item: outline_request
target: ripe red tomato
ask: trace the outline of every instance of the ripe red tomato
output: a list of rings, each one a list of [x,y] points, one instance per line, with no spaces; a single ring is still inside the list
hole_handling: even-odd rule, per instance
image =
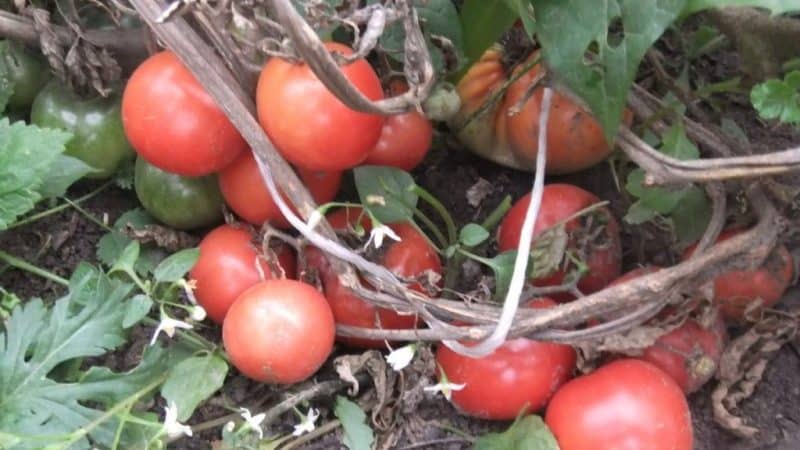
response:
[[[750,304],[760,299],[762,307],[771,307],[779,301],[791,282],[793,276],[794,266],[793,259],[787,248],[779,244],[770,254],[760,268],[753,270],[737,270],[724,273],[714,279],[714,301],[727,319],[734,321],[740,321],[744,319],[744,313]],[[726,240],[740,233],[740,230],[728,230],[721,233],[717,242]],[[684,255],[685,260],[693,254],[695,246],[691,246]]]
[[[690,411],[682,390],[667,374],[649,363],[634,359],[621,359],[603,366],[588,375],[576,378],[559,389],[551,400],[546,412],[545,421],[555,436],[561,450],[606,450],[610,449],[641,450],[692,450],[693,436]]]
[[[495,420],[511,420],[523,413],[535,412],[543,408],[554,392],[572,377],[576,364],[576,354],[573,348],[567,345],[544,342],[523,338],[509,340],[491,354],[482,358],[472,358],[458,354],[443,345],[439,346],[436,356],[439,366],[451,383],[465,384],[464,389],[452,391],[452,402],[463,412],[476,417]],[[552,299],[538,299],[531,307],[550,307],[556,304]]]
[[[415,328],[420,324],[416,315],[401,314],[393,310],[377,307],[363,300],[347,287],[343,286],[326,258],[318,248],[310,247],[303,250],[307,264],[318,272],[324,285],[325,293],[337,323],[367,328],[394,329],[402,329]],[[398,242],[387,239],[384,243],[383,253],[378,262],[399,276],[409,278],[421,275],[429,270],[438,274],[442,272],[441,262],[437,253],[417,230],[407,224],[394,224],[390,226],[402,240]],[[371,227],[369,220],[360,215],[359,208],[349,208],[335,211],[329,215],[328,220],[335,229],[344,229],[348,224],[352,224],[361,217],[362,224],[368,231]],[[384,348],[383,341],[343,337],[339,341],[356,347],[367,348]],[[410,288],[424,293],[424,287],[418,283],[412,283]]]
[[[273,200],[261,176],[255,159],[252,153],[248,151],[243,153],[232,163],[220,172],[218,178],[221,191],[226,202],[236,214],[251,224],[260,225],[267,221],[279,228],[291,228],[289,224]],[[341,182],[341,172],[320,172],[303,169],[297,169],[301,179],[309,190],[316,203],[323,204],[332,201],[338,192]]]
[[[294,280],[268,280],[259,283],[242,293],[231,307],[223,323],[223,343],[232,363],[246,376],[258,381],[283,384],[289,384],[303,381],[315,373],[331,353],[334,341],[335,327],[333,316],[324,296],[310,285]]]
[[[577,286],[583,293],[588,294],[602,289],[619,276],[621,269],[621,243],[618,224],[608,208],[602,207],[565,223],[565,229],[569,236],[568,250],[572,251],[588,265],[588,271],[580,280]],[[596,196],[578,187],[567,184],[548,184],[544,188],[541,206],[534,230],[535,237],[576,213],[600,201]],[[519,242],[521,229],[531,196],[527,194],[515,203],[505,216],[498,230],[498,247],[501,252],[516,249]],[[533,280],[536,286],[549,286],[562,284],[568,272],[574,268],[574,264],[568,263],[566,270],[562,268],[543,278]],[[587,245],[579,244],[586,236],[596,231],[596,227],[602,227],[602,231]],[[562,300],[561,296],[556,296],[556,300]]]
[[[295,64],[275,56],[269,60],[262,70],[257,87],[256,99],[259,121],[267,134],[284,157],[297,166],[313,170],[340,171],[351,168],[363,162],[378,140],[384,120],[382,116],[357,112],[344,105],[331,93],[305,64]],[[360,59],[341,68],[342,72],[356,88],[372,101],[384,98],[379,78],[366,60]],[[327,50],[347,55],[353,54],[348,46],[336,43],[326,43]]]
[[[204,237],[199,246],[200,256],[190,273],[190,278],[196,280],[195,296],[198,302],[206,311],[209,317],[217,323],[222,324],[228,310],[240,294],[262,280],[262,275],[271,279],[272,273],[266,259],[259,255],[250,232],[231,225],[222,225],[213,230]],[[296,263],[293,251],[285,244],[275,250],[278,257],[278,262],[288,278],[294,278]]]
[[[163,51],[148,58],[134,71],[125,88],[122,100],[122,118],[126,136],[137,153],[154,166],[166,171],[185,176],[202,176],[218,171],[235,159],[238,154],[247,149],[247,144],[220,108],[174,54],[168,51]]]
[[[423,161],[431,146],[433,134],[432,126],[429,120],[419,112],[413,111],[404,114],[389,116],[384,123],[379,140],[366,159],[365,164],[391,166],[410,171]]]

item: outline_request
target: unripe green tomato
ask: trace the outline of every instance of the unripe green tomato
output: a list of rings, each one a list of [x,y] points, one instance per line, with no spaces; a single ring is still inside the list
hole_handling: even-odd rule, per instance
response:
[[[166,172],[148,163],[143,158],[138,158],[135,165],[134,183],[136,194],[146,211],[163,223],[174,228],[185,230],[210,226],[220,223],[223,218],[223,198],[218,186],[216,175],[211,175],[200,177],[186,177]]]
[[[8,101],[8,108],[14,110],[26,110],[30,107],[40,90],[52,78],[50,70],[46,62],[42,57],[26,49],[21,43],[6,40],[0,42],[0,74],[4,73],[11,83],[12,94]]]
[[[97,170],[86,177],[99,179],[108,178],[112,175],[123,161],[133,157],[134,153],[125,135],[121,118],[121,99],[116,93],[106,98],[98,96],[83,98],[57,80],[53,80],[42,89],[34,101],[31,110],[31,122],[41,127],[62,129],[73,134],[73,138],[67,143],[65,154],[79,159]]]

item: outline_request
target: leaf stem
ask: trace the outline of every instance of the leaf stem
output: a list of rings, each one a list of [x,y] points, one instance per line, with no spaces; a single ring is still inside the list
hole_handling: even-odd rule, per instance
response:
[[[512,197],[508,194],[501,202],[486,218],[481,224],[484,229],[491,232],[498,224],[501,221],[512,205]]]
[[[113,179],[104,183],[99,187],[83,196],[71,201],[71,203],[66,202],[22,219],[8,226],[6,230],[14,228],[37,221],[41,219],[57,213],[69,208],[75,204],[80,204],[94,197],[106,189],[113,184]]]
[[[439,248],[446,248],[448,245],[447,239],[436,224],[431,220],[428,216],[418,209],[414,209],[414,216],[422,222],[434,235],[434,236],[439,243]],[[424,237],[426,233],[422,233]]]
[[[445,206],[436,198],[426,190],[418,185],[415,184],[413,188],[413,192],[430,205],[439,215],[443,220],[445,224],[447,233],[448,243],[451,245],[456,243],[458,238],[458,233],[457,228],[451,215]]]
[[[51,272],[34,265],[24,260],[0,250],[0,260],[15,268],[26,271],[33,274],[57,283],[64,286],[69,286],[69,281]]]

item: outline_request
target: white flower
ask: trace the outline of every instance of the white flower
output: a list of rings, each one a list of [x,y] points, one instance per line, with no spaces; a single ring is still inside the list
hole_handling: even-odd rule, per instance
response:
[[[235,422],[231,421],[228,421],[224,426],[223,428],[225,432],[229,433],[233,432],[236,426]]]
[[[170,337],[174,336],[176,328],[187,329],[191,329],[194,327],[192,325],[182,321],[174,319],[168,316],[162,311],[161,320],[152,337],[150,343],[151,347],[156,341],[158,336],[162,331]]]
[[[176,438],[184,435],[192,437],[192,431],[190,426],[179,423],[177,419],[178,413],[176,404],[172,400],[165,409],[164,430],[169,438]]]
[[[203,307],[199,305],[195,305],[191,310],[190,317],[191,315],[192,320],[197,321],[199,322],[204,320],[207,316],[207,312],[206,311]]]
[[[178,284],[184,291],[191,304],[197,304],[196,298],[194,294],[194,289],[195,291],[197,285],[197,281],[192,279],[193,280],[179,279]]]
[[[319,223],[322,219],[323,215],[319,210],[315,209],[310,215],[308,220],[307,225],[310,229],[314,229]]]
[[[381,223],[379,226],[373,228],[370,234],[369,238],[364,247],[368,247],[370,243],[374,243],[376,249],[381,247],[383,243],[384,237],[389,237],[389,238],[399,242],[401,239],[391,228]]]
[[[392,351],[386,356],[386,360],[392,367],[394,371],[399,371],[408,366],[415,356],[416,350],[416,344],[410,344],[403,347],[401,347]]]
[[[252,416],[250,411],[245,408],[240,408],[240,413],[242,417],[246,422],[246,426],[258,433],[259,439],[263,439],[263,430],[261,424],[264,420],[267,414],[263,413],[257,414],[256,416]]]
[[[448,401],[451,400],[452,391],[459,391],[463,389],[467,384],[462,384],[450,383],[449,381],[441,380],[437,385],[424,387],[424,391],[433,392],[442,392],[443,395]]]
[[[309,408],[307,415],[299,424],[294,426],[294,432],[291,434],[294,436],[299,436],[304,433],[313,431],[315,428],[315,422],[319,416],[319,411],[313,408]]]

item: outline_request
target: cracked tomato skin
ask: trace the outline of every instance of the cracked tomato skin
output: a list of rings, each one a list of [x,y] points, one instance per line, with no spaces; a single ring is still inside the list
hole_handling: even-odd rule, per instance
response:
[[[228,165],[243,151],[247,150],[247,144],[213,99],[173,53],[162,51],[151,56],[136,69],[127,83],[122,100],[122,118],[126,134],[133,147],[141,157],[162,170],[185,176],[201,176],[216,172]]]
[[[693,434],[690,411],[682,390],[666,373],[649,363],[635,359],[621,359],[603,366],[591,373],[571,380],[558,390],[547,407],[545,421],[555,436],[561,450],[692,450]]]
[[[327,171],[341,171],[360,165],[378,142],[384,121],[383,116],[357,112],[338,100],[305,64],[296,64],[274,56],[264,66],[258,81],[256,97],[258,117],[262,127],[283,156],[296,166],[312,170]],[[379,78],[365,59],[359,59],[349,64],[341,67],[342,73],[363,95],[372,100],[383,99],[383,92]],[[326,49],[345,55],[353,54],[348,46],[336,43],[325,43]]]
[[[567,345],[539,341],[518,337],[507,341],[491,354],[482,358],[474,358],[461,355],[441,344],[436,353],[437,362],[451,383],[466,384],[462,390],[452,390],[452,401],[460,411],[475,417],[494,420],[511,420],[525,413],[533,413],[543,408],[554,393],[571,378],[576,366],[576,354],[573,348]],[[546,308],[557,304],[551,299],[543,298],[530,301],[527,307]]]
[[[601,215],[606,224],[600,236],[603,241],[594,243],[588,251],[585,261],[589,270],[579,281],[577,285],[581,292],[588,294],[601,290],[621,274],[621,243],[618,224],[608,208],[604,206],[592,212]],[[544,188],[541,206],[534,230],[534,238],[538,235],[578,212],[600,201],[595,195],[576,186],[565,184],[548,184]],[[519,242],[521,229],[531,196],[530,192],[516,202],[508,212],[501,223],[497,233],[498,248],[500,252],[516,249]],[[562,284],[567,274],[566,270],[557,270],[550,275],[534,280],[536,286],[552,286]],[[581,230],[581,216],[566,223],[565,228],[570,235]],[[568,249],[572,249],[576,246],[574,236],[568,244]],[[556,300],[563,300],[562,296],[555,296]]]
[[[246,151],[219,173],[219,185],[226,202],[236,214],[249,223],[259,226],[268,221],[275,227],[287,229],[292,227],[275,204],[261,176],[255,159],[251,151]],[[338,193],[341,183],[342,172],[326,172],[298,169],[297,171],[302,181],[309,190],[316,203],[321,205],[332,201]],[[284,196],[288,204],[292,206],[288,199]]]
[[[223,324],[223,343],[233,365],[246,376],[257,381],[281,384],[290,384],[302,381],[313,375],[327,359],[333,348],[335,329],[334,319],[325,297],[311,285],[293,280],[266,280],[258,283],[241,294],[230,308]]]
[[[743,321],[746,310],[750,304],[760,299],[762,303],[761,308],[771,307],[779,301],[792,281],[794,273],[794,264],[793,259],[787,248],[782,245],[777,245],[771,252],[761,267],[753,270],[736,270],[724,273],[714,279],[714,302],[720,309],[726,319],[735,322]],[[719,242],[729,239],[743,231],[740,230],[727,230],[722,232],[717,240]],[[684,253],[684,259],[689,258],[694,252],[696,246],[692,246]]]
[[[222,324],[229,308],[240,294],[262,280],[262,275],[272,279],[272,272],[265,258],[259,254],[254,243],[254,236],[245,229],[226,224],[216,228],[206,235],[199,244],[200,256],[190,272],[190,278],[197,281],[194,293],[198,303],[206,310],[209,317],[218,324]],[[284,270],[286,278],[294,278],[296,261],[293,251],[285,244],[274,249],[280,266]]]

